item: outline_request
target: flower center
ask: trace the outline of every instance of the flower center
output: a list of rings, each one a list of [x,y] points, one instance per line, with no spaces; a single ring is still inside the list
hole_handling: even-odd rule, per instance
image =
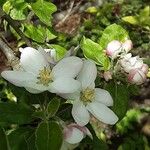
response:
[[[50,68],[46,67],[43,68],[43,69],[39,71],[39,74],[37,78],[39,81],[38,80],[37,84],[43,84],[44,86],[48,86],[51,81],[52,81],[51,70]]]
[[[86,88],[85,90],[81,92],[81,98],[80,96],[81,100],[85,103],[90,102],[92,102],[94,98],[94,92],[95,94],[94,89],[92,89]]]

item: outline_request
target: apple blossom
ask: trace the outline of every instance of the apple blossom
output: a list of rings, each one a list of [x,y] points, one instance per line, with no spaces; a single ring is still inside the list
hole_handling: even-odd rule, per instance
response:
[[[125,72],[129,73],[132,69],[137,69],[142,67],[143,65],[143,60],[140,58],[138,57],[140,56],[132,57],[132,55],[133,54],[129,53],[125,55],[120,59],[120,61],[119,62]]]
[[[118,41],[118,40],[114,40],[109,43],[108,44],[106,50],[106,54],[111,57],[114,58],[116,58],[121,51],[121,46],[122,46],[121,42]]]
[[[130,82],[134,84],[140,85],[140,84],[144,83],[144,82],[146,79],[146,74],[141,70],[143,69],[134,69],[130,71],[128,75],[128,78],[129,82]]]
[[[118,120],[118,118],[111,109],[110,109],[106,106],[111,106],[113,105],[113,101],[111,96],[108,91],[99,88],[95,88],[95,84],[94,82],[96,78],[97,74],[97,69],[95,63],[89,60],[85,60],[81,71],[77,77],[77,80],[81,82],[82,88],[77,91],[73,93],[67,94],[60,94],[59,92],[59,95],[66,99],[69,99],[73,100],[72,116],[78,125],[83,126],[87,124],[89,122],[90,118],[90,114],[92,114],[96,118],[101,121],[108,124],[115,124]]]
[[[75,91],[79,88],[80,88],[80,82],[74,79],[77,75],[81,69],[83,63],[81,59],[77,57],[74,56],[65,58],[61,60],[51,69],[51,68],[48,62],[45,58],[40,52],[35,49],[30,47],[27,47],[23,49],[22,48],[21,53],[20,64],[23,69],[24,70],[14,71],[2,71],[1,76],[13,84],[20,87],[25,87],[29,92],[34,93],[39,93],[47,90],[53,93],[59,92],[62,93],[71,93]]]
[[[125,50],[126,54],[127,53],[132,49],[133,45],[131,40],[126,40],[122,45],[122,49]]]
[[[83,126],[79,126],[78,124],[74,123],[68,125],[64,128],[63,133],[65,141],[71,144],[74,144],[78,143],[87,135],[92,138],[92,136],[90,132],[87,127]]]

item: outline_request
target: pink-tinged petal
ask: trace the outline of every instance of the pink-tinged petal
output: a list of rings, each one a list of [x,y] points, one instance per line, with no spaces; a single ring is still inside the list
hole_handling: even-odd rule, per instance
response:
[[[80,101],[76,101],[73,103],[72,114],[72,115],[77,124],[81,126],[86,126],[84,125],[88,124],[90,117],[89,113],[86,108],[84,104]]]
[[[64,129],[64,133],[65,137],[64,135],[65,142],[66,141],[71,144],[75,144],[80,142],[84,137],[84,136],[83,132],[78,129],[78,128],[73,127],[69,127]]]
[[[26,72],[20,71],[3,71],[1,74],[2,77],[7,80],[11,83],[17,86],[22,87],[26,86],[27,83],[32,81],[35,80],[35,76],[32,74]]]
[[[82,67],[83,63],[81,59],[77,57],[73,56],[64,58],[61,60],[53,67],[52,72],[54,78],[65,77],[73,78],[77,76],[77,75],[80,71]]]
[[[87,108],[94,117],[98,119],[98,120],[103,122],[104,123],[112,125],[115,124],[118,120],[118,118],[113,111],[103,104],[98,102],[92,102],[94,103],[89,103],[87,106]]]
[[[81,71],[77,77],[77,81],[78,80],[80,81],[82,85],[82,89],[86,89],[87,87],[91,87],[95,88],[93,86],[95,85],[93,84],[96,78],[97,74],[97,69],[95,63],[89,60],[85,60],[83,64],[83,67]]]
[[[107,106],[112,106],[113,104],[113,100],[109,92],[103,89],[97,88],[95,88],[95,101],[100,102]]]
[[[81,86],[80,82],[72,78],[63,77],[59,77],[61,78],[58,78],[52,82],[50,87],[49,91],[53,93],[72,93],[80,89],[81,87]]]
[[[45,67],[50,65],[48,63],[42,54],[38,51],[36,49],[29,47],[27,47],[21,50],[21,54],[20,63],[23,68],[28,72],[36,74],[40,73],[39,72],[39,70],[41,70]]]
[[[144,83],[145,79],[146,81],[146,76],[144,72],[140,69],[134,69],[130,71],[128,75],[128,81],[134,84],[140,85],[140,84]]]
[[[85,126],[81,126],[75,123],[70,124],[68,126],[69,128],[72,127],[76,128],[83,132],[85,137],[87,135],[92,139],[93,138],[91,133],[87,127]]]
[[[111,57],[116,58],[117,56],[121,51],[121,46],[122,46],[121,42],[117,41],[118,40],[114,40],[109,43],[108,44],[106,50],[106,54]]]
[[[147,74],[149,69],[149,66],[147,64],[143,64],[143,67],[142,65],[141,69],[143,72],[143,73]]]

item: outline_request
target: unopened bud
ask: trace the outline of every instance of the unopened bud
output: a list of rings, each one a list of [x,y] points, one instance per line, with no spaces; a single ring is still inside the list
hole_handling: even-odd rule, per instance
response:
[[[117,41],[118,40],[114,40],[109,43],[108,44],[106,50],[106,54],[111,57],[114,58],[116,58],[119,53],[121,52],[121,46],[122,46],[121,42]]]
[[[106,73],[105,71],[103,75],[105,80],[108,81],[112,79],[112,73],[110,71],[106,71]]]
[[[147,76],[149,70],[149,66],[147,64],[143,64],[143,67],[142,65],[141,69]]]
[[[134,69],[130,71],[128,75],[128,78],[129,82],[134,84],[139,85],[143,83],[144,83],[145,79],[146,81],[146,76],[144,72],[140,69]]]
[[[132,48],[133,46],[133,44],[131,40],[126,40],[122,45],[122,49],[124,49],[127,54]]]

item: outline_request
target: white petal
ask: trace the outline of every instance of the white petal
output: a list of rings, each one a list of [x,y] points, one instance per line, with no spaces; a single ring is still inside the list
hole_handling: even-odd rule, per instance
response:
[[[81,82],[83,90],[84,89],[85,89],[90,86],[91,86],[92,83],[92,86],[96,78],[97,74],[97,69],[95,63],[89,60],[85,60],[83,64],[83,67],[81,71],[77,77],[77,81],[78,80]]]
[[[29,92],[33,94],[37,94],[43,92],[36,89],[26,87],[25,89]]]
[[[118,118],[113,111],[103,104],[102,104],[98,102],[95,102],[91,103],[87,105],[87,108],[91,113],[96,118],[101,121],[107,124],[113,125],[114,124],[118,121]]]
[[[84,133],[78,129],[73,127],[72,126],[72,130],[68,132],[72,132],[68,135],[70,136],[66,136],[65,141],[66,141],[71,144],[75,144],[80,142],[83,138],[84,137]],[[68,128],[68,130],[69,130],[69,129]]]
[[[113,100],[109,92],[103,89],[97,88],[95,88],[95,101],[101,102],[102,103],[107,106],[112,106],[113,104]]]
[[[38,51],[36,49],[29,47],[27,47],[22,50],[20,51],[22,52],[21,55],[20,62],[22,67],[28,72],[35,73],[33,74],[38,74],[40,69],[41,70],[42,70],[44,66],[49,66],[48,62],[46,60],[42,54]]]
[[[49,91],[53,93],[72,93],[76,91],[81,88],[81,86],[80,82],[72,78],[68,78],[66,78],[62,77],[58,78],[51,83],[51,87],[50,87]]]
[[[32,93],[34,91],[31,91],[31,89],[36,89],[34,90],[41,91],[42,92],[50,89],[51,85],[51,84],[50,82],[49,86],[46,86],[42,84],[36,83],[39,81],[36,79],[34,80],[29,82],[28,81],[24,87],[28,89],[29,92],[29,88]]]
[[[90,117],[89,113],[86,108],[84,104],[80,101],[76,101],[73,103],[72,114],[72,115],[74,119],[78,125],[83,126],[87,124],[88,124]]]
[[[35,80],[35,76],[34,76],[31,74],[26,72],[20,71],[3,71],[1,74],[2,77],[7,80],[11,83],[15,85],[20,87],[24,87],[27,83],[33,80]]]
[[[80,96],[80,91],[76,91],[78,92],[70,93],[62,94],[58,94],[59,96],[65,99],[74,100],[79,100]]]
[[[76,77],[80,70],[81,70],[83,62],[82,61],[80,58],[73,56],[69,57],[67,57],[59,61],[57,65],[56,63],[56,67],[55,65],[52,70],[52,75],[53,73],[54,78],[61,77],[72,77],[72,78]]]

